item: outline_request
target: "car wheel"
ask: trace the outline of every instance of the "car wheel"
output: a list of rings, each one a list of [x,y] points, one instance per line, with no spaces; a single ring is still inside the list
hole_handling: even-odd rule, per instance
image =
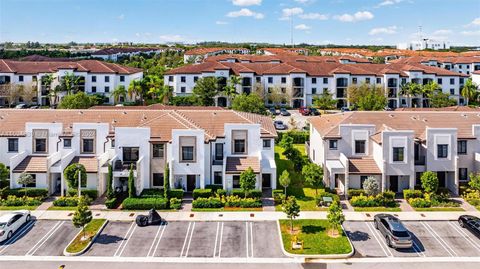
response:
[[[31,217],[29,213],[26,217],[26,222],[29,222],[31,219]]]
[[[386,243],[388,247],[392,247],[390,238],[387,236],[386,239]]]
[[[374,222],[374,226],[378,231],[378,223],[375,219]]]
[[[12,231],[9,231],[7,235],[7,240],[11,238],[12,236]]]
[[[459,219],[458,222],[460,226],[460,227],[464,228],[464,224],[463,220]]]

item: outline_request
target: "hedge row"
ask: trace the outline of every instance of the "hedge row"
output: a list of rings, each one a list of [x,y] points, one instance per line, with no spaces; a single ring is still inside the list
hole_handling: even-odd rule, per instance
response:
[[[118,205],[118,201],[116,197],[114,197],[105,201],[105,204],[108,209],[112,209],[117,207]]]
[[[168,197],[171,198],[183,199],[184,192],[183,189],[170,189],[168,192]]]
[[[123,209],[132,210],[140,210],[159,209],[167,209],[167,199],[163,198],[127,198],[123,201],[122,205]]]
[[[0,206],[37,206],[41,204],[42,200],[38,198],[32,197],[19,197],[11,195],[4,199],[0,199]]]
[[[81,193],[81,195],[84,196],[88,196],[89,198],[93,200],[97,198],[98,196],[98,192],[97,190],[87,189],[83,190],[82,188]],[[68,189],[67,194],[68,196],[73,197],[77,196],[78,194],[78,193],[77,189]]]
[[[163,189],[143,189],[140,195],[143,198],[153,197],[154,198],[160,198],[164,196],[164,192]]]
[[[366,195],[365,191],[362,189],[348,189],[347,193],[349,198],[351,198],[357,196],[363,195],[364,196]]]
[[[7,189],[3,190],[1,194],[2,198],[5,198],[9,196],[24,197],[22,196],[33,197],[41,197],[43,198],[48,196],[48,189],[36,188],[26,188],[26,194],[25,193],[25,188],[17,188],[15,189]]]
[[[303,144],[307,141],[309,141],[309,132],[307,131],[299,131],[291,130],[293,131],[283,132],[278,132],[278,136],[276,140],[277,143],[282,140],[283,135],[288,135],[293,138],[293,143],[296,144]]]
[[[205,188],[207,189],[194,189],[193,194],[192,192],[193,198],[193,199],[204,198],[212,197],[214,193],[213,193],[212,189],[211,189]]]
[[[55,206],[62,207],[76,207],[78,204],[78,198],[76,197],[61,197],[56,200],[53,201],[53,205]]]
[[[395,195],[396,194],[390,191],[388,191],[379,194],[376,196],[367,196],[361,195],[357,196],[353,196],[350,200],[351,205],[355,207],[381,207],[379,206],[388,207],[396,207],[398,206],[394,199]]]
[[[199,198],[193,201],[192,203],[192,207],[195,208],[221,208],[223,207],[223,203],[221,202],[220,198],[210,197],[208,198]]]

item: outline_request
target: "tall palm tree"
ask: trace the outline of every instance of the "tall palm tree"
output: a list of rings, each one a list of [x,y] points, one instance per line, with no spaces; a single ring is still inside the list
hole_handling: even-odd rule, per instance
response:
[[[149,75],[144,78],[144,82],[145,86],[147,89],[147,94],[149,94],[153,100],[154,99],[155,99],[160,92],[160,88],[163,84],[163,79],[155,75]]]
[[[241,83],[242,78],[239,76],[231,75],[233,76],[230,76],[227,84],[222,91],[228,99],[228,102],[231,103],[231,102],[235,96],[236,95],[238,94],[237,89],[237,85],[240,85]]]
[[[76,76],[73,72],[67,72],[63,78],[63,85],[67,94],[75,93],[76,92],[78,88],[77,87],[80,82],[81,78],[80,76]]]
[[[161,100],[163,104],[168,104],[173,95],[173,87],[168,86],[164,85],[160,88],[160,91],[158,95],[159,100]]]
[[[123,85],[118,85],[120,86],[117,86],[111,94],[111,95],[113,98],[114,104],[116,104],[120,101],[120,97],[123,97],[125,99],[128,92],[127,91]]]
[[[408,82],[406,83],[401,85],[400,88],[400,94],[406,97],[407,97],[408,102],[410,107],[412,107],[412,101],[413,97],[417,96],[418,94],[422,93],[422,86],[416,83]]]
[[[429,99],[433,97],[432,96],[440,91],[441,91],[441,89],[439,85],[435,82],[434,81],[430,81],[428,84],[420,86],[421,92],[425,97]]]
[[[468,105],[470,100],[474,100],[476,95],[478,94],[478,86],[471,80],[473,79],[467,79],[462,89],[461,90],[461,94],[466,100],[466,104]]]
[[[143,97],[143,81],[141,80],[132,80],[129,85],[128,90],[128,94],[131,99],[134,95],[136,100],[139,97]]]

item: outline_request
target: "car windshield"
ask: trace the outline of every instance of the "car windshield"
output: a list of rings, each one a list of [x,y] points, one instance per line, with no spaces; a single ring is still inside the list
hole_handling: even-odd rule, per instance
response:
[[[2,222],[0,222],[0,229],[5,227],[6,223]]]
[[[392,231],[392,234],[396,237],[409,237],[409,233],[406,231],[394,231],[396,230]]]

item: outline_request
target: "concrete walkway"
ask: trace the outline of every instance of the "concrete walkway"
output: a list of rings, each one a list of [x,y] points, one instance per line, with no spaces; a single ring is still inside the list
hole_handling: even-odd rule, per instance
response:
[[[53,206],[53,201],[57,200],[56,199],[56,197],[52,196],[50,196],[43,201],[41,205],[36,208],[35,211],[42,211],[46,210],[50,207]]]
[[[473,206],[465,201],[464,199],[459,197],[456,197],[451,199],[454,200],[459,203],[461,203],[461,208],[468,212],[477,212],[477,209]]]
[[[399,206],[403,213],[404,212],[413,212],[415,211],[411,205],[409,204],[408,203],[405,199],[396,199],[396,200],[399,204]]]

